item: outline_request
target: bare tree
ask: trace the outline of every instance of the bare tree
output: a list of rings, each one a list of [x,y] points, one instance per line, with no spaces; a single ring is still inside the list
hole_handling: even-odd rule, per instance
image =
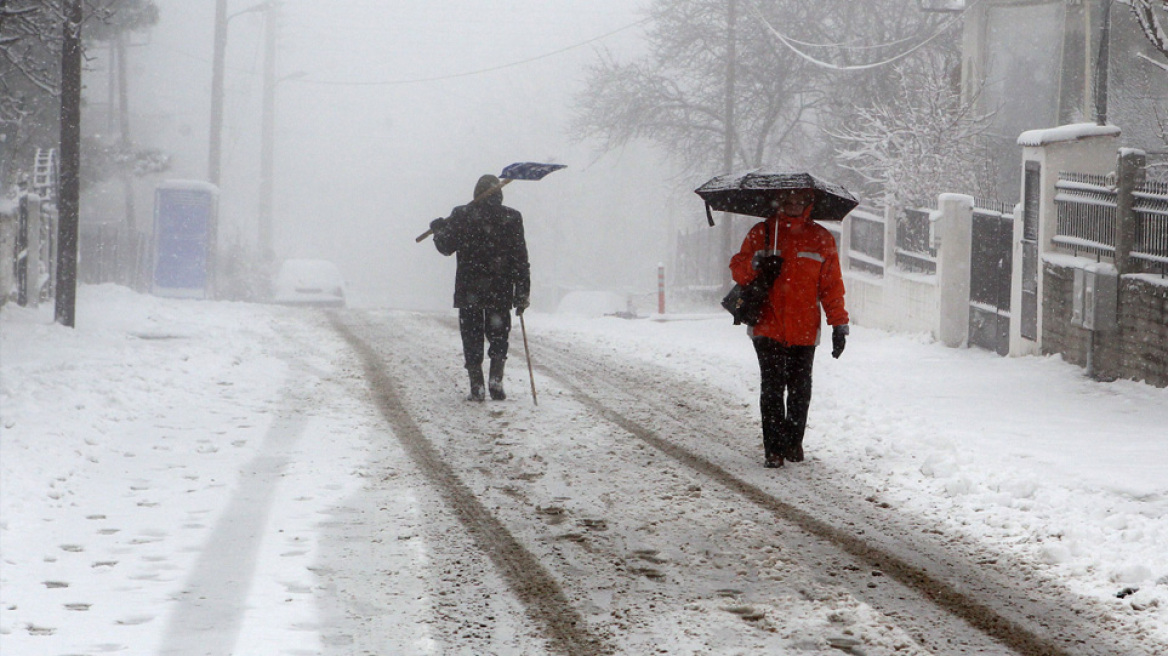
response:
[[[702,172],[722,172],[724,147],[729,136],[734,166],[757,166],[775,158],[776,152],[791,145],[801,120],[814,108],[820,95],[813,72],[798,58],[777,48],[758,22],[743,14],[730,25],[727,0],[657,0],[651,7],[652,26],[648,33],[649,55],[639,60],[623,64],[605,56],[591,69],[585,92],[578,97],[579,111],[574,126],[578,137],[599,137],[605,149],[617,148],[635,139],[646,139],[663,147],[687,167]],[[733,124],[727,125],[728,59],[733,58]],[[793,18],[806,10],[804,3],[782,2],[773,5]]]
[[[62,0],[0,0],[0,131],[8,135],[9,143],[6,156],[19,162],[31,161],[31,151],[56,143],[59,132],[59,118],[62,33],[65,16]],[[158,10],[153,0],[86,0],[82,3],[84,20],[83,35],[88,42],[112,39],[129,31],[144,29],[157,22]],[[124,147],[113,148],[93,143],[87,146],[85,156],[87,162],[98,166],[86,166],[85,179],[91,181],[112,161],[127,161],[131,168],[141,168],[140,160],[158,160],[157,153],[146,152],[144,157],[127,153]],[[19,168],[14,166],[9,168],[14,174]]]
[[[833,133],[841,166],[859,173],[873,194],[881,195],[886,204],[904,207],[926,204],[942,192],[961,192],[988,197],[993,177],[986,167],[987,158],[980,138],[988,127],[992,115],[975,114],[973,99],[963,101],[948,74],[950,67],[944,56],[930,56],[895,65],[894,76],[898,87],[893,95],[858,109],[852,122]]]
[[[891,67],[867,66],[918,43],[937,26],[937,15],[919,13],[913,0],[846,0],[739,2],[739,14],[731,32],[728,23],[729,0],[656,0],[650,7],[649,55],[626,64],[604,56],[591,70],[574,126],[579,137],[598,137],[606,150],[640,138],[659,144],[693,171],[721,172],[726,135],[731,134],[734,167],[755,167],[767,164],[831,169],[830,144],[821,127],[888,87]],[[732,86],[733,112],[726,110],[726,93]],[[728,84],[727,58],[733,55],[732,84]]]
[[[0,69],[0,122],[19,125],[36,112],[35,105],[40,97],[51,97],[59,94],[59,74],[60,60],[55,56],[59,49],[61,17],[57,7],[41,0],[0,0],[0,60],[4,65]]]
[[[1156,0],[1127,0],[1130,9],[1147,39],[1160,54],[1164,56],[1166,62],[1153,62],[1168,72],[1168,30],[1165,26],[1165,22],[1168,21],[1168,0],[1160,0],[1160,11],[1155,10]]]

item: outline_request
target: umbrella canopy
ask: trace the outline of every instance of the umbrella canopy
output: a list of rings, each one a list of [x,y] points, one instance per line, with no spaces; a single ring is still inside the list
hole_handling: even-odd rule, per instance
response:
[[[843,187],[803,172],[772,171],[757,169],[750,172],[717,176],[694,191],[705,201],[709,225],[714,226],[711,210],[768,218],[774,215],[785,192],[796,190],[811,190],[815,197],[810,219],[820,221],[840,221],[859,204],[858,200]]]
[[[550,173],[567,167],[566,165],[529,162],[518,162],[510,165],[504,168],[499,177],[503,179],[530,180],[539,180]]]

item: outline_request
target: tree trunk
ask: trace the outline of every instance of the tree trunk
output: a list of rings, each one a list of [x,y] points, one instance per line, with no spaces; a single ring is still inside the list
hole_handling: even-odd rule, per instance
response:
[[[61,78],[60,165],[58,243],[57,294],[54,317],[58,323],[70,327],[75,325],[79,215],[82,71],[81,27],[83,18],[82,0],[68,0],[65,6],[64,35],[62,51]]]

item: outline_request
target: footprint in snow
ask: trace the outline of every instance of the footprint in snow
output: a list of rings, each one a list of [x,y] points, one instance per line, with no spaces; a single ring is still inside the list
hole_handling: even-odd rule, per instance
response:
[[[746,621],[757,621],[765,618],[765,613],[747,605],[742,605],[738,606],[731,606],[724,609],[725,611],[739,616]]]
[[[26,628],[29,634],[35,636],[50,636],[55,634],[56,630],[55,628],[37,626],[29,623]]]

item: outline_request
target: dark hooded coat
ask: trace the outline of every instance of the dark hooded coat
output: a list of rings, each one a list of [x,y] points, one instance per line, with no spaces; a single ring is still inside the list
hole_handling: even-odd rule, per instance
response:
[[[510,308],[518,306],[526,307],[530,292],[530,268],[521,213],[503,205],[500,190],[474,203],[455,208],[448,219],[440,219],[434,222],[434,242],[438,251],[445,255],[457,254],[457,267],[453,304],[457,308]]]

